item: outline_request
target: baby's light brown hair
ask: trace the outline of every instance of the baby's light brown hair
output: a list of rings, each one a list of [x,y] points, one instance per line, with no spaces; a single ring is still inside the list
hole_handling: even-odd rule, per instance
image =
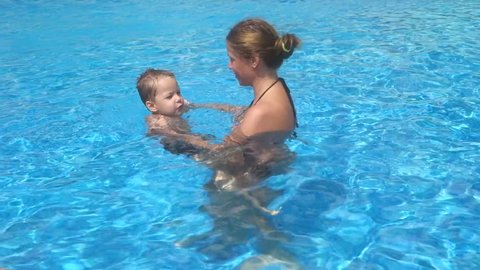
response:
[[[137,79],[137,83],[136,87],[143,103],[146,104],[147,101],[151,101],[156,94],[157,88],[157,83],[159,79],[167,77],[175,78],[174,73],[168,70],[162,70],[150,68],[140,75],[141,76]]]

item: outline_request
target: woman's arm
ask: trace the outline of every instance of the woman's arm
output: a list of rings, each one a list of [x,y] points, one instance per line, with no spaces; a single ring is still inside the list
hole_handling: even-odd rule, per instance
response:
[[[160,131],[160,129],[158,135],[165,135],[175,139],[183,141],[196,147],[202,149],[210,151],[214,150],[218,148],[218,145],[209,143],[209,141],[198,135],[190,134],[182,134],[174,132],[170,132]]]
[[[207,140],[203,137],[198,135],[192,134],[183,134],[174,132],[170,130],[158,129],[159,130],[152,129],[151,133],[159,135],[166,135],[176,139],[181,140],[194,146],[212,152],[219,152],[226,149],[226,148],[244,145],[247,142],[248,138],[241,130],[239,126],[233,128],[231,133],[224,138],[223,142],[218,144],[214,144]]]
[[[213,109],[221,111],[235,114],[240,112],[246,109],[246,107],[244,106],[231,105],[227,104],[207,103],[191,103],[190,102],[189,107],[193,109],[196,108],[206,108]]]

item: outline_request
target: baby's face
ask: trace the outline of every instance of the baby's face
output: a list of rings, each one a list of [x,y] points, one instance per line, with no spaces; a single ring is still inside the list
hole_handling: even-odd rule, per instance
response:
[[[157,89],[156,94],[151,101],[153,105],[151,111],[162,115],[171,116],[177,116],[181,115],[183,111],[184,101],[183,97],[181,95],[176,79],[169,77],[163,77],[158,80],[157,85]]]

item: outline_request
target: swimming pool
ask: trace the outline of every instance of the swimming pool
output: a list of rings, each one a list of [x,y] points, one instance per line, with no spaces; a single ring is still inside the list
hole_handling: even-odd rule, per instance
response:
[[[181,1],[175,4],[165,1],[34,1],[30,2],[2,1],[0,5],[0,131],[0,268],[17,269],[281,269],[300,265],[307,269],[476,269],[480,268],[480,62],[480,3],[476,1],[282,1]],[[147,67],[169,68],[177,74],[184,96],[194,102],[222,102],[246,105],[250,100],[250,89],[240,87],[228,69],[224,38],[231,25],[248,16],[262,16],[282,31],[293,32],[303,39],[303,47],[286,62],[280,72],[290,86],[297,108],[299,121],[298,138],[287,143],[298,156],[288,172],[271,178],[250,191],[271,209],[281,209],[277,216],[268,216],[254,209],[244,198],[233,193],[208,192],[204,187],[213,171],[183,155],[173,155],[161,147],[156,139],[145,137],[144,115],[148,115],[135,90],[135,78]],[[190,113],[187,118],[196,131],[221,137],[229,131],[230,118],[218,112]]]

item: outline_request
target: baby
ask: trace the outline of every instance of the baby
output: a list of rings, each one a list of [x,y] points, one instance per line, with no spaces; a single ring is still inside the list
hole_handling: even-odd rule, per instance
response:
[[[166,70],[148,69],[141,74],[137,81],[137,89],[141,99],[145,106],[151,113],[146,119],[148,126],[148,135],[161,135],[161,142],[167,150],[175,154],[180,154],[195,155],[204,150],[200,147],[196,146],[190,142],[197,139],[205,144],[204,139],[191,133],[190,125],[180,116],[192,106],[182,97],[179,86],[174,74],[170,71]]]
[[[174,74],[170,71],[166,70],[148,69],[137,79],[137,89],[142,101],[151,114],[147,117],[148,129],[148,134],[160,134],[167,135],[173,133],[186,133],[190,130],[186,122],[179,117],[188,109],[188,103],[181,95],[179,86]]]
[[[188,149],[193,150],[194,147],[198,152],[200,149],[207,150],[209,145],[208,141],[213,136],[209,135],[201,136],[197,134],[192,134],[190,127],[186,121],[180,116],[185,112],[192,108],[209,108],[227,112],[236,113],[242,111],[243,107],[220,104],[191,104],[182,97],[178,83],[173,72],[167,70],[153,69],[150,68],[140,75],[137,81],[137,89],[142,101],[146,107],[152,114],[147,116],[148,132],[149,135],[163,135],[162,142],[168,150],[174,153],[189,153],[180,149],[174,150],[179,147],[183,148],[188,145]],[[167,147],[173,144],[177,145],[174,147]]]

